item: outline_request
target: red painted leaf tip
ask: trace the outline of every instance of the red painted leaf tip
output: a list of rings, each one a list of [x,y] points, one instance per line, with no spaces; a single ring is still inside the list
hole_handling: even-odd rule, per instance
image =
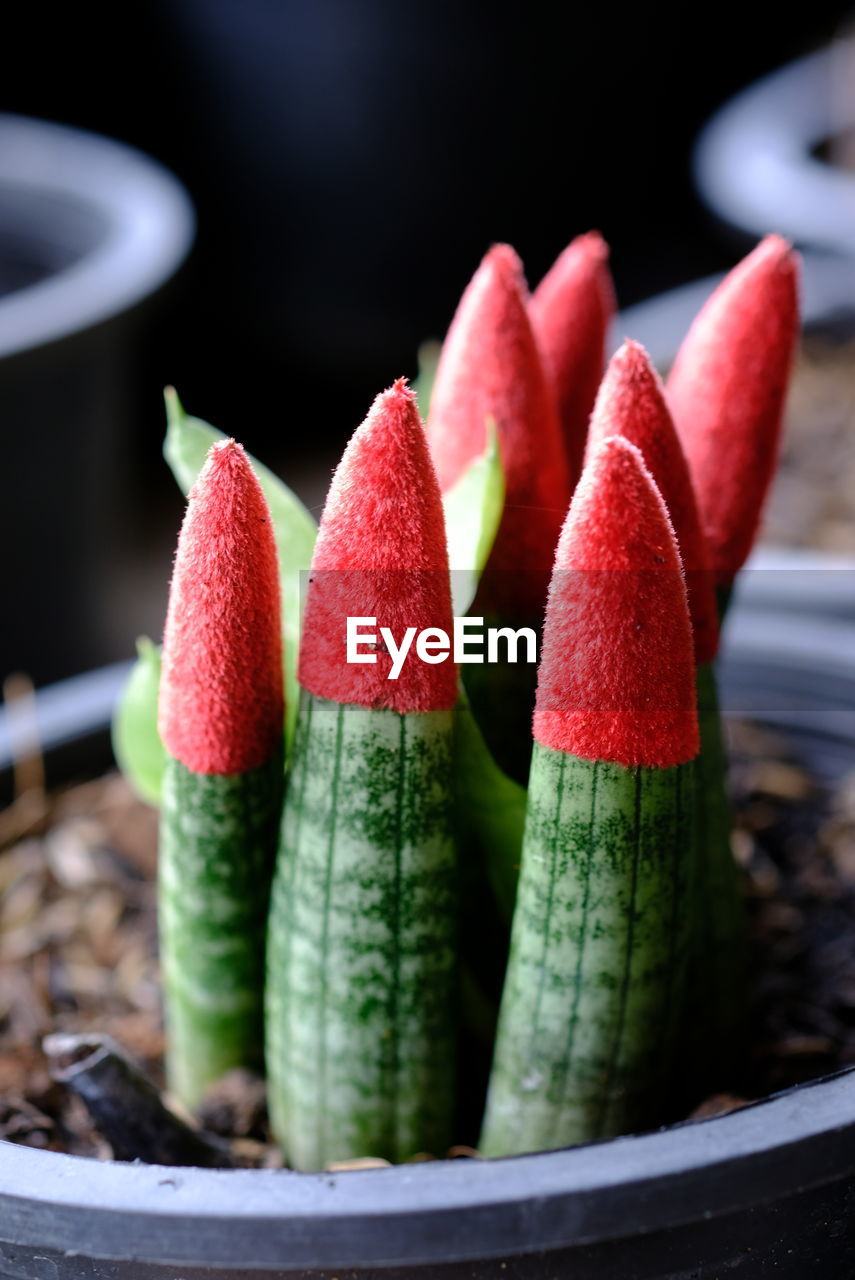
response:
[[[385,393],[381,393],[381,397],[388,397],[390,402],[396,400],[416,404],[416,398],[415,393],[409,383],[409,380],[405,375],[395,380],[392,386]]]
[[[269,759],[281,738],[283,727],[282,661],[278,565],[270,515],[264,496],[243,448],[232,439],[214,445],[189,496],[175,560],[165,630],[159,705],[159,730],[169,753],[197,773],[235,775],[259,766]]]
[[[336,702],[391,709],[404,713],[448,709],[456,702],[456,671],[450,656],[437,665],[421,660],[412,644],[396,679],[389,679],[394,657],[381,639],[380,627],[388,627],[398,647],[408,629],[440,628],[450,635],[453,629],[448,560],[441,495],[413,394],[405,380],[401,379],[376,398],[366,419],[352,437],[335,472],[322,517],[309,580],[299,664],[299,681],[310,692]],[[360,652],[374,655],[375,663],[347,662],[347,618],[376,618],[376,624],[361,629],[376,634],[376,651],[362,644]]]
[[[774,263],[783,267],[792,262],[795,255],[792,243],[776,233],[772,233],[763,238],[751,253],[746,256],[745,263],[753,263],[756,267],[757,263],[766,262]]]
[[[624,766],[670,767],[694,758],[699,748],[691,627],[678,548],[665,506],[638,448],[620,437],[609,437],[593,450],[577,489],[558,546],[545,623],[534,722],[534,735],[541,744],[585,758],[614,762]]]
[[[514,292],[526,297],[528,289],[523,264],[516,250],[510,245],[506,243],[495,243],[488,251],[484,257],[483,264],[486,268],[494,273],[498,282]]]
[[[521,266],[515,252],[508,245],[496,245],[488,252],[463,295],[442,349],[433,389],[427,435],[441,487],[448,490],[485,447],[487,418],[496,423],[506,483],[506,507],[482,587],[481,602],[490,590],[499,596],[510,583],[514,598],[506,604],[516,612],[541,611],[551,562],[570,492],[557,407],[530,324]]]
[[[589,454],[607,437],[620,435],[638,448],[664,501],[676,535],[685,573],[694,635],[696,660],[699,664],[711,661],[717,652],[719,637],[718,612],[707,547],[687,462],[669,411],[662,383],[643,346],[629,338],[612,357],[602,383],[590,425],[588,448]]]
[[[774,474],[786,395],[799,330],[799,259],[786,240],[774,234],[765,238],[721,283],[698,314],[679,351],[667,385],[669,402],[691,470],[710,553],[711,565],[718,582],[729,584],[748,556],[759,526],[764,500]]]
[[[605,365],[608,330],[616,307],[614,289],[608,265],[609,247],[599,232],[593,231],[575,238],[561,254],[534,292],[529,307],[531,322],[557,397],[571,479],[574,483],[581,471],[589,420]]]

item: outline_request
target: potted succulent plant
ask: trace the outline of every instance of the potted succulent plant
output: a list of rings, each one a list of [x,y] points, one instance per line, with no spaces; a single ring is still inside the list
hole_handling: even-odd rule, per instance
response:
[[[742,1020],[739,900],[727,836],[712,659],[734,578],[749,549],[772,468],[796,326],[795,259],[773,236],[726,281],[690,331],[666,393],[639,345],[628,342],[610,363],[584,436],[601,367],[611,299],[602,242],[590,236],[571,247],[529,303],[513,252],[492,249],[463,299],[436,372],[426,434],[412,392],[400,381],[378,398],[337,468],[319,531],[282,483],[171,400],[167,457],[190,498],[177,556],[162,657],[145,647],[120,710],[115,736],[122,765],[161,807],[161,928],[171,1089],[189,1106],[224,1069],[266,1056],[273,1126],[295,1172],[111,1165],[6,1147],[0,1165],[0,1256],[9,1275],[334,1274],[540,1275],[627,1276],[801,1275],[819,1259],[824,1276],[849,1275],[855,1246],[846,1210],[854,1179],[855,1086],[846,1073],[711,1120],[635,1134],[673,1118],[685,1095],[730,1078]],[[514,918],[481,1144],[491,1159],[437,1160],[345,1172],[329,1165],[359,1155],[406,1161],[453,1141],[454,970],[468,971],[489,1002]],[[498,637],[541,650],[529,792],[493,759],[480,728],[511,771],[524,774],[531,682],[508,662],[499,707],[490,707],[489,674],[466,661],[474,605]],[[755,662],[749,647],[743,677],[776,693],[792,660]],[[598,374],[576,395],[556,394],[573,365]],[[460,905],[477,927],[493,915],[501,929],[460,930]],[[853,693],[844,665],[834,691],[839,709]],[[532,422],[549,472],[532,467]],[[728,447],[739,461],[723,476],[714,468]],[[544,624],[537,614],[552,571]],[[268,932],[265,900],[275,860]]]

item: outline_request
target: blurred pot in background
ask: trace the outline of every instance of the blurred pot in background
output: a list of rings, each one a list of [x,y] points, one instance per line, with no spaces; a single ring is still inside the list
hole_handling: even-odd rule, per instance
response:
[[[130,488],[122,461],[141,417],[135,376],[153,314],[149,304],[185,258],[192,240],[194,220],[190,202],[179,183],[158,165],[137,152],[105,138],[61,126],[14,116],[0,116],[0,431],[2,435],[4,498],[0,511],[0,544],[3,548],[4,617],[0,635],[0,677],[15,669],[25,670],[39,683],[89,667],[93,661],[126,652],[134,636],[124,636],[116,654],[106,630],[109,553]]]
[[[790,63],[748,86],[718,110],[703,130],[695,147],[694,166],[696,182],[702,198],[720,218],[753,238],[772,229],[802,245],[855,256],[855,172],[853,168],[853,134],[855,123],[855,39],[851,35]]]
[[[288,472],[295,456],[328,448],[330,466],[378,388],[415,369],[416,348],[425,338],[443,338],[463,286],[491,242],[508,241],[519,250],[533,285],[575,233],[597,228],[609,239],[622,303],[726,265],[732,256],[709,231],[683,161],[700,126],[724,95],[805,45],[806,33],[793,24],[770,24],[732,0],[723,0],[705,37],[705,58],[687,59],[682,28],[666,11],[624,8],[618,17],[596,6],[556,6],[543,0],[521,6],[477,0],[362,0],[241,0],[148,0],[150,38],[168,88],[135,119],[126,103],[127,130],[183,175],[200,208],[200,238],[191,274],[194,307],[182,334],[182,368],[174,373],[186,404]],[[820,3],[809,20],[827,25],[829,5]]]

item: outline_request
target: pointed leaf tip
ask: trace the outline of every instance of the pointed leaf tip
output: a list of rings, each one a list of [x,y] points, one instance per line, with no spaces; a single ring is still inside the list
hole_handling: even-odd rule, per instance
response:
[[[799,330],[799,258],[785,239],[775,235],[766,238],[726,276],[696,317],[678,353],[667,384],[669,402],[691,470],[716,581],[729,585],[749,554],[759,526],[764,502],[775,471],[784,407]]]
[[[691,629],[678,549],[665,507],[638,449],[626,440],[613,436],[602,441],[588,461],[562,532],[547,606],[534,723],[535,736],[543,745],[584,758],[609,761],[626,766],[670,767],[693,758],[699,751]]]
[[[519,258],[508,245],[496,245],[488,252],[463,294],[442,349],[433,388],[427,435],[442,490],[448,491],[472,461],[484,453],[488,419],[495,421],[506,484],[507,501],[481,590],[479,606],[510,616],[542,611],[549,570],[570,491],[557,408],[529,320]],[[502,602],[499,597],[506,587],[514,598]]]
[[[249,771],[267,761],[281,739],[283,728],[282,652],[280,625],[280,593],[275,544],[268,505],[243,448],[232,440],[215,443],[191,491],[178,542],[165,629],[158,723],[161,737],[168,751],[188,768],[202,774],[235,775]]]
[[[286,689],[286,738],[289,743],[293,738],[299,701],[296,669],[299,646],[302,599],[300,575],[309,568],[317,530],[316,521],[300,500],[273,472],[257,459],[248,454],[249,460],[261,486],[270,508],[279,565],[282,603],[283,655]],[[214,442],[225,440],[225,436],[209,424],[185,413],[175,391],[169,388],[165,392],[168,426],[163,448],[164,455],[182,491],[189,494]]]
[[[483,264],[492,269],[503,282],[524,294],[527,290],[523,263],[517,251],[509,243],[497,242],[490,247],[483,260]]]
[[[415,391],[410,385],[407,375],[397,378],[387,392],[380,394],[403,401],[415,403],[416,399]]]
[[[529,310],[532,325],[553,385],[559,408],[566,452],[572,483],[576,481],[582,467],[589,420],[605,365],[608,332],[616,307],[614,289],[608,265],[609,247],[598,232],[593,231],[575,238],[559,256],[532,295]]]
[[[712,661],[717,651],[719,636],[718,612],[705,537],[702,528],[688,466],[668,408],[662,383],[643,346],[629,338],[612,357],[599,391],[589,430],[588,447],[589,455],[605,438],[620,435],[638,448],[664,502],[676,535],[686,579],[697,663]]]
[[[610,254],[608,243],[600,232],[595,229],[578,236],[571,244],[571,249],[574,245],[578,246],[578,252],[593,261],[602,262],[608,261]]]
[[[381,639],[380,627],[388,628],[397,647],[409,629],[439,628],[450,635],[453,629],[447,549],[441,496],[412,391],[399,382],[376,398],[364,422],[353,435],[334,474],[320,526],[308,588],[299,666],[299,681],[310,692],[336,702],[390,708],[403,713],[451,708],[456,700],[456,674],[450,655],[441,662],[424,662],[411,647],[395,679],[388,678],[393,665],[393,653]],[[375,662],[347,662],[347,618],[376,618],[372,628],[377,647],[369,652]]]

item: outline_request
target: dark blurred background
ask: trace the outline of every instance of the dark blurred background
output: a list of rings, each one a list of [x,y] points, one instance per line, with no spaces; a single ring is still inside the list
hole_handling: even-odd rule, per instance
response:
[[[491,241],[508,240],[519,249],[533,285],[573,235],[597,227],[609,239],[621,305],[731,264],[746,246],[705,214],[692,190],[689,153],[700,126],[726,98],[764,72],[831,39],[847,19],[850,5],[819,1],[783,17],[782,6],[721,0],[710,8],[458,0],[141,0],[127,5],[32,7],[17,14],[18,36],[6,46],[0,109],[79,125],[131,143],[168,165],[188,187],[198,212],[198,240],[191,258],[147,332],[136,375],[135,424],[125,437],[125,466],[135,477],[118,545],[134,551],[170,542],[182,508],[158,454],[164,426],[159,389],[174,382],[188,409],[235,435],[317,503],[335,456],[376,392],[402,373],[414,373],[416,347],[426,336],[442,337],[463,287]],[[130,575],[127,594],[128,630],[159,628]],[[167,563],[156,588],[165,591]]]

